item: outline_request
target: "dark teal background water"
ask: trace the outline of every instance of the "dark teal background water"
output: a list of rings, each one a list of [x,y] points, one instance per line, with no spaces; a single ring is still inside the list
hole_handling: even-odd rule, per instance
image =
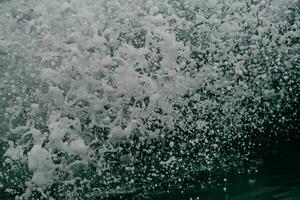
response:
[[[269,152],[264,155],[263,160],[263,164],[259,169],[257,173],[247,174],[238,174],[233,172],[232,174],[226,176],[227,181],[216,185],[212,188],[204,190],[200,186],[194,185],[194,187],[188,189],[184,187],[184,190],[179,189],[176,191],[156,193],[140,195],[132,194],[117,195],[106,198],[110,200],[115,199],[158,199],[170,200],[179,199],[198,200],[196,199],[205,200],[300,200],[300,141],[295,139],[294,140],[282,142],[277,145]],[[226,192],[224,191],[224,187],[226,187]]]

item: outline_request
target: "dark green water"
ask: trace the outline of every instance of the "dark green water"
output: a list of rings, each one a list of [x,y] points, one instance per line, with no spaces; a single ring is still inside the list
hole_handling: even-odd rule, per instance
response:
[[[185,194],[162,194],[152,195],[150,199],[195,199],[220,200],[224,199],[231,200],[299,200],[300,198],[300,145],[299,141],[292,141],[279,144],[277,148],[274,148],[272,152],[265,155],[264,159],[264,163],[260,169],[256,174],[248,175],[229,175],[227,182],[215,189],[209,190],[205,192],[200,192],[196,189],[192,189]],[[224,185],[226,188],[226,193],[223,189]]]
[[[156,193],[152,194],[136,195],[137,194],[117,195],[105,199],[163,199],[167,200],[180,199],[226,200],[300,200],[300,159],[299,155],[300,151],[300,141],[290,141],[288,142],[283,142],[273,149],[270,153],[266,153],[263,159],[264,163],[256,173],[252,174],[234,174],[228,175],[223,183],[218,184],[212,188],[204,190],[199,186],[195,185],[195,187],[179,189],[177,191]]]

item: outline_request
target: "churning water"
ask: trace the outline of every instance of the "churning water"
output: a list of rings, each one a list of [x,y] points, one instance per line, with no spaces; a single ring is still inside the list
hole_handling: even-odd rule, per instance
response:
[[[299,151],[300,37],[300,2],[296,0],[0,0],[0,199],[56,199],[212,199],[300,199],[299,188]]]

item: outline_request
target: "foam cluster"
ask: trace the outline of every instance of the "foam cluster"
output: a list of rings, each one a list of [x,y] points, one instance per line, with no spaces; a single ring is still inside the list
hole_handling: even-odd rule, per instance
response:
[[[17,199],[95,199],[122,193],[143,193],[187,188],[199,183],[204,189],[214,182],[214,173],[234,171],[241,173],[254,171],[260,162],[258,158],[253,160],[254,149],[262,144],[256,140],[269,138],[265,130],[275,116],[282,124],[290,119],[281,113],[294,108],[299,98],[299,1],[289,0],[240,1],[236,0],[151,0],[147,1],[135,0],[30,0],[22,1],[13,0],[0,2],[0,89],[1,101],[0,120],[1,161],[0,178],[3,190]],[[204,178],[203,172],[208,173],[210,178]]]

